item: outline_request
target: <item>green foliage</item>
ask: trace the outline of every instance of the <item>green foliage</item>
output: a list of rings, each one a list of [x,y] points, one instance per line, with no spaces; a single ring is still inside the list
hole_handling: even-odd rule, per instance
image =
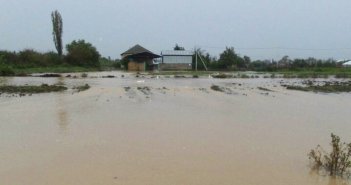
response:
[[[10,66],[14,68],[25,68],[36,67],[40,66],[45,67],[60,64],[62,60],[61,59],[57,54],[53,52],[41,53],[35,51],[31,49],[27,49],[16,53],[17,52],[0,51],[0,55],[2,62],[0,62],[4,65]]]
[[[325,152],[321,146],[319,145],[308,154],[309,158],[313,161],[313,169],[319,170],[323,169],[329,173],[329,175],[334,176],[344,176],[345,174],[350,176],[351,160],[351,143],[349,143],[341,142],[339,136],[332,134],[331,135],[332,140],[330,144],[333,150],[329,153]]]
[[[233,47],[226,47],[226,50],[221,53],[220,56],[219,61],[217,61],[228,69],[232,69],[241,68],[245,67],[245,63],[244,59],[240,57],[240,56],[236,54]]]
[[[224,66],[225,66],[225,68],[229,69],[235,67],[235,65],[237,62],[238,55],[235,52],[233,47],[226,47],[226,49],[222,54],[221,52],[220,57],[218,62]]]
[[[12,68],[6,65],[5,62],[4,56],[0,55],[0,76],[12,76],[16,73],[12,70]]]
[[[123,58],[120,62],[122,68],[126,70],[128,70],[128,64],[129,60],[126,56],[125,58]]]
[[[121,62],[118,60],[112,60],[109,58],[102,57],[99,59],[100,67],[105,70],[114,69],[120,69],[121,67]]]
[[[176,44],[174,48],[174,50],[185,50],[185,48],[180,46],[177,44]]]
[[[67,52],[66,59],[66,60],[69,64],[79,66],[94,67],[98,67],[100,66],[99,59],[100,55],[96,48],[91,44],[82,40],[75,41],[75,39],[73,42],[65,46],[68,53]]]
[[[5,65],[0,63],[0,76],[11,76],[15,75],[15,73],[11,67]]]
[[[212,62],[216,60],[215,58],[211,57],[209,53],[207,53],[203,50],[200,48],[196,48],[194,52],[195,54],[196,52],[199,56],[198,57],[198,70],[205,70],[205,67],[200,58],[200,56],[203,60],[206,66],[209,68]],[[192,61],[192,67],[194,70],[196,66],[195,62],[196,64],[196,57],[194,54]]]
[[[59,56],[61,57],[63,53],[62,35],[63,33],[63,23],[62,18],[59,12],[57,10],[53,12],[52,11],[51,18],[52,18],[53,30],[52,35],[53,33],[53,40]]]

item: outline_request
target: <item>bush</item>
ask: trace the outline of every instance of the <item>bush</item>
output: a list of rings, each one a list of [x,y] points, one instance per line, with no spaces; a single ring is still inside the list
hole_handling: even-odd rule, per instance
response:
[[[340,141],[340,137],[333,134],[331,134],[332,142],[331,140],[332,151],[329,153],[325,152],[321,146],[319,145],[308,154],[309,158],[314,162],[313,168],[317,170],[323,169],[329,173],[329,175],[334,176],[342,176],[346,174],[349,175],[351,174],[349,170],[351,167],[351,143],[343,143]]]
[[[0,63],[0,76],[11,76],[15,75],[15,72],[12,70],[13,69],[7,66],[1,65]]]
[[[100,65],[99,61],[100,55],[96,48],[91,44],[82,40],[77,40],[79,41],[74,41],[66,46],[68,53],[66,57],[66,60],[69,64],[78,66],[93,67],[100,67]]]
[[[26,49],[17,53],[16,52],[0,51],[0,59],[1,57],[0,63],[7,66],[11,66],[15,68],[21,68],[42,67],[47,67],[49,66],[61,64],[62,62],[61,58],[55,53],[54,52],[40,53],[31,49]]]

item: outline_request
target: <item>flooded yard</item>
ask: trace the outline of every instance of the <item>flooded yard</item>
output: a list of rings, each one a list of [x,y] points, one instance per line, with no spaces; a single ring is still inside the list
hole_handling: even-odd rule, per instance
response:
[[[102,73],[89,73],[87,78],[60,77],[56,78],[28,77],[0,77],[0,85],[18,85],[63,84],[69,88],[68,91],[20,96],[8,94],[0,94],[0,184],[23,185],[98,185],[138,185],[142,184],[163,185],[231,185],[236,184],[249,185],[253,184],[268,185],[336,185],[347,184],[347,180],[335,179],[311,171],[307,153],[318,144],[328,148],[331,133],[337,134],[345,141],[351,141],[351,123],[350,119],[351,93],[319,93],[288,90],[280,85],[300,83],[301,79],[262,78],[248,79],[215,79],[207,77],[194,78],[175,78],[164,76],[139,75],[117,72],[104,72]],[[80,92],[73,91],[73,87],[88,84],[90,89]]]

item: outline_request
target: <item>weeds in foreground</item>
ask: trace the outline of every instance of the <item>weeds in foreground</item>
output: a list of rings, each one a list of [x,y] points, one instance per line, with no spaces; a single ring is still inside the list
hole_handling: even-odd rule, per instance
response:
[[[351,143],[349,143],[341,142],[339,136],[332,134],[331,135],[332,140],[330,144],[332,147],[332,151],[329,153],[325,152],[321,146],[319,145],[308,154],[310,160],[312,160],[313,164],[313,169],[318,170],[324,170],[329,173],[330,176],[339,176],[344,177],[345,175],[350,178],[351,174],[351,170],[350,172],[351,164]]]

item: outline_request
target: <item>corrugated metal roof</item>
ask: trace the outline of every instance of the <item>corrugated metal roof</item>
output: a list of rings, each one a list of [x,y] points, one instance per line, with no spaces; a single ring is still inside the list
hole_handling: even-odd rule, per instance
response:
[[[351,61],[349,61],[344,63],[341,65],[347,66],[345,65],[351,66]]]
[[[192,56],[194,54],[193,51],[181,50],[164,50],[166,51],[162,51],[161,54],[163,56]]]

